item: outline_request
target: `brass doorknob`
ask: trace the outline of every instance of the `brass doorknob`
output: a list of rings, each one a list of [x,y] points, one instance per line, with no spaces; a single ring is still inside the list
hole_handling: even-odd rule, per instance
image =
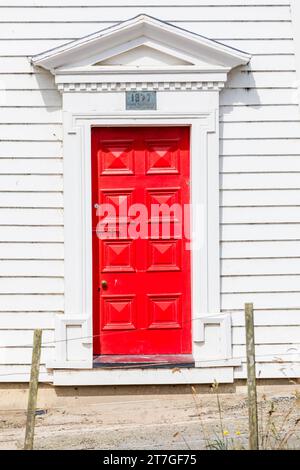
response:
[[[108,285],[107,281],[106,280],[102,280],[101,283],[101,285],[103,289],[107,289]]]

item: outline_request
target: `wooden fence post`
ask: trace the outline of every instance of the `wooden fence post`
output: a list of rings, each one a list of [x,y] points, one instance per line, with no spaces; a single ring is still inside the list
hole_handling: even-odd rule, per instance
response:
[[[247,366],[247,377],[248,399],[249,425],[249,450],[259,450],[258,427],[257,404],[256,375],[255,356],[255,344],[254,327],[253,304],[247,303],[249,304],[245,304],[245,315],[246,337]]]
[[[24,450],[33,450],[34,434],[35,418],[37,399],[38,388],[39,374],[40,358],[41,352],[42,330],[40,329],[34,331],[33,347],[32,356],[31,372],[29,390],[27,414],[26,429],[24,446]]]

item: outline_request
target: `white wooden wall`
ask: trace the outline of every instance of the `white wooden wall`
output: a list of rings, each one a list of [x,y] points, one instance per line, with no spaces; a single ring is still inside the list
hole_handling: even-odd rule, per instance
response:
[[[253,54],[251,65],[232,73],[226,88],[221,94],[221,135],[220,150],[222,265],[222,310],[233,312],[233,340],[235,357],[243,356],[245,339],[242,310],[245,301],[254,302],[256,309],[256,335],[260,377],[300,376],[300,364],[290,368],[289,362],[296,357],[283,356],[288,369],[283,372],[284,364],[272,363],[273,356],[290,353],[291,344],[300,350],[300,132],[296,70],[290,0],[188,0],[188,7],[180,0],[0,0],[0,281],[0,342],[6,349],[0,349],[0,381],[26,380],[31,356],[32,328],[44,327],[43,365],[52,348],[54,313],[63,312],[63,204],[61,98],[49,73],[34,73],[27,57],[96,31],[143,12]],[[236,378],[245,377],[245,367],[236,370]],[[51,378],[43,371],[43,380]]]

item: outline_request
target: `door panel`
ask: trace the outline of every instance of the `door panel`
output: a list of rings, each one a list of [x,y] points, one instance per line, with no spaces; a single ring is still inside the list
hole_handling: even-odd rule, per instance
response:
[[[180,209],[190,203],[190,168],[189,127],[139,127],[135,128],[92,128],[92,190],[93,212],[92,228],[93,248],[93,294],[94,354],[115,354],[134,355],[157,354],[187,354],[191,352],[191,299],[190,252],[187,248],[187,239],[182,222],[190,224]],[[105,203],[109,209],[101,213],[95,209]],[[101,285],[102,280],[107,282],[107,287]]]

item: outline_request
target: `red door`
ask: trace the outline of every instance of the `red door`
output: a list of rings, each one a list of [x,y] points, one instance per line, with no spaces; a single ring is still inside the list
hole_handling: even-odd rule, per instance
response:
[[[191,354],[191,298],[190,255],[187,230],[190,198],[190,158],[189,127],[150,127],[124,128],[92,128],[92,191],[93,213],[93,250],[94,354],[146,355],[151,354]]]

